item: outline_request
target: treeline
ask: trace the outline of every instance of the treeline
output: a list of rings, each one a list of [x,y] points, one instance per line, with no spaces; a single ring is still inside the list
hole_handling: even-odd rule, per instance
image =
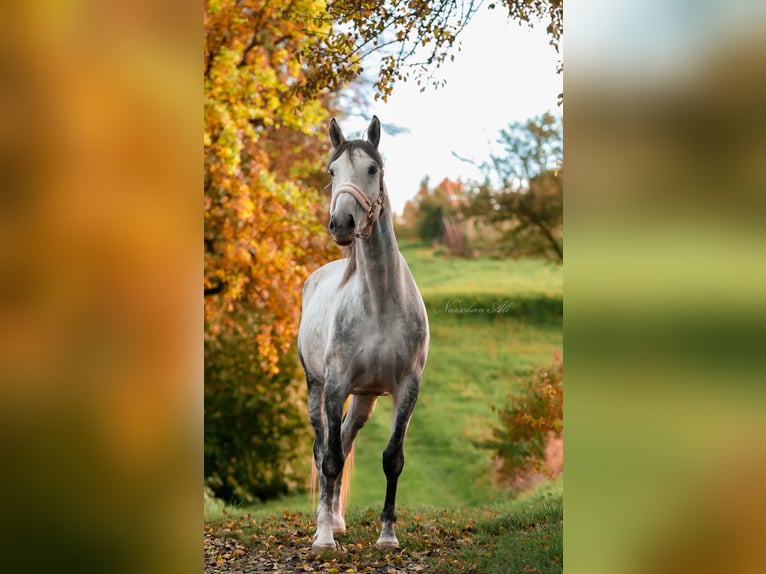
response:
[[[424,179],[416,196],[405,204],[402,215],[396,219],[397,234],[403,238],[414,239],[440,246],[457,256],[541,257],[563,263],[563,151],[561,118],[547,113],[524,122],[514,123],[501,132],[498,141],[503,150],[479,166],[486,176],[483,182],[463,182],[446,179],[432,188],[428,179]]]

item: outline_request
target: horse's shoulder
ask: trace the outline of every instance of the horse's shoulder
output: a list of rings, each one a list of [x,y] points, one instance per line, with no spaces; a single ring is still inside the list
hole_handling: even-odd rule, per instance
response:
[[[309,275],[304,284],[304,287],[318,283],[327,277],[341,272],[345,267],[346,259],[339,259],[330,262],[317,269]]]
[[[303,290],[303,298],[305,302],[311,295],[319,289],[320,285],[324,285],[328,288],[331,281],[339,282],[345,267],[346,259],[340,259],[328,263],[311,273],[304,283]]]

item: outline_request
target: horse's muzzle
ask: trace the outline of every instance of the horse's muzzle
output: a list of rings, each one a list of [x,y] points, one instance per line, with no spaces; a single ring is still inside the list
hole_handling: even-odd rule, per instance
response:
[[[341,214],[340,216],[334,215],[331,216],[329,226],[329,230],[333,239],[338,245],[347,246],[351,244],[355,237],[356,226],[352,213],[346,213],[345,215]]]

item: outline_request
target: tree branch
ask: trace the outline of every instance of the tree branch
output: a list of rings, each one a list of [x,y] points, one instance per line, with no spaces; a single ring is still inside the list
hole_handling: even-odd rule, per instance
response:
[[[222,282],[210,287],[204,289],[204,297],[216,295],[221,293],[227,288],[228,284],[227,282]]]

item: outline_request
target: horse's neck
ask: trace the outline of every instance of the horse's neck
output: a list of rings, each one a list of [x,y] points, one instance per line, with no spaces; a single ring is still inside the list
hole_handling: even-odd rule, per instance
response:
[[[392,222],[388,214],[384,212],[381,216],[368,239],[358,242],[356,251],[357,279],[361,283],[361,287],[369,296],[372,307],[376,312],[383,313],[396,301],[401,300],[401,293],[403,289],[402,268],[398,247],[393,230]]]

